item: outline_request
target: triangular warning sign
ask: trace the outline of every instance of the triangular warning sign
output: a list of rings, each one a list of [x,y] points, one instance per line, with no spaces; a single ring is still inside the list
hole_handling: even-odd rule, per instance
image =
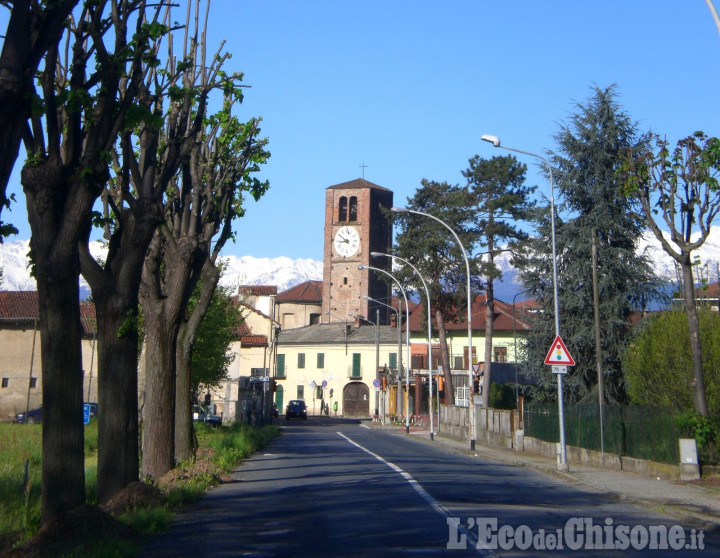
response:
[[[561,365],[574,366],[575,362],[567,349],[560,336],[557,336],[553,342],[543,364],[550,365]]]

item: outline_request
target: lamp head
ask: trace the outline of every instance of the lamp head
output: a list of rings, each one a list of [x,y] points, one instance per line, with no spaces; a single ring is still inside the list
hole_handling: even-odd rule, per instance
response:
[[[406,208],[402,207],[392,207],[391,210],[392,212],[401,213],[409,211]]]
[[[483,134],[481,137],[482,140],[493,144],[494,147],[500,147],[501,143],[499,138],[496,136],[487,134]]]
[[[367,269],[366,268],[366,266],[361,264],[362,265],[358,265],[358,269],[361,270]]]
[[[377,252],[372,252],[371,251],[370,256],[374,258],[386,256],[388,255],[383,253]]]

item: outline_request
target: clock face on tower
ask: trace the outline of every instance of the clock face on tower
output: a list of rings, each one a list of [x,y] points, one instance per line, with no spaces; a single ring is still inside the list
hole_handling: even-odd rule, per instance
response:
[[[334,248],[338,255],[345,257],[350,257],[356,254],[360,245],[360,237],[358,231],[354,227],[348,226],[343,226],[338,229],[334,239]]]

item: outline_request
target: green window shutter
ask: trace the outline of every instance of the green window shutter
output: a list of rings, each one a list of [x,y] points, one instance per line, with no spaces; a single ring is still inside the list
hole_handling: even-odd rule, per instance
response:
[[[303,353],[299,353],[298,356],[298,361],[297,366],[300,370],[301,369],[305,368],[305,354]]]
[[[317,368],[320,369],[324,368],[324,353],[318,353],[317,356]]]
[[[353,353],[352,370],[352,377],[361,377],[361,353]]]
[[[392,370],[397,368],[397,353],[390,353],[389,356],[389,366]]]
[[[278,354],[277,357],[277,377],[281,378],[285,378],[286,376],[285,363],[285,354]]]

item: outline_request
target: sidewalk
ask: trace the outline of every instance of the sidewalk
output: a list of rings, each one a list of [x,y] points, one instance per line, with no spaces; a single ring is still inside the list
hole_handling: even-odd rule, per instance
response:
[[[461,441],[436,434],[431,442],[429,429],[412,427],[409,435],[426,443],[439,444],[452,450],[484,459],[502,462],[532,468],[552,475],[569,483],[577,483],[612,496],[620,500],[631,502],[650,508],[656,511],[677,517],[690,525],[707,530],[720,529],[720,482],[709,486],[679,481],[671,481],[657,477],[648,477],[634,473],[569,463],[569,472],[558,471],[556,461],[538,455],[482,445],[476,442],[475,451],[471,452],[468,441]],[[381,428],[395,430],[405,436],[405,427],[389,426]]]

